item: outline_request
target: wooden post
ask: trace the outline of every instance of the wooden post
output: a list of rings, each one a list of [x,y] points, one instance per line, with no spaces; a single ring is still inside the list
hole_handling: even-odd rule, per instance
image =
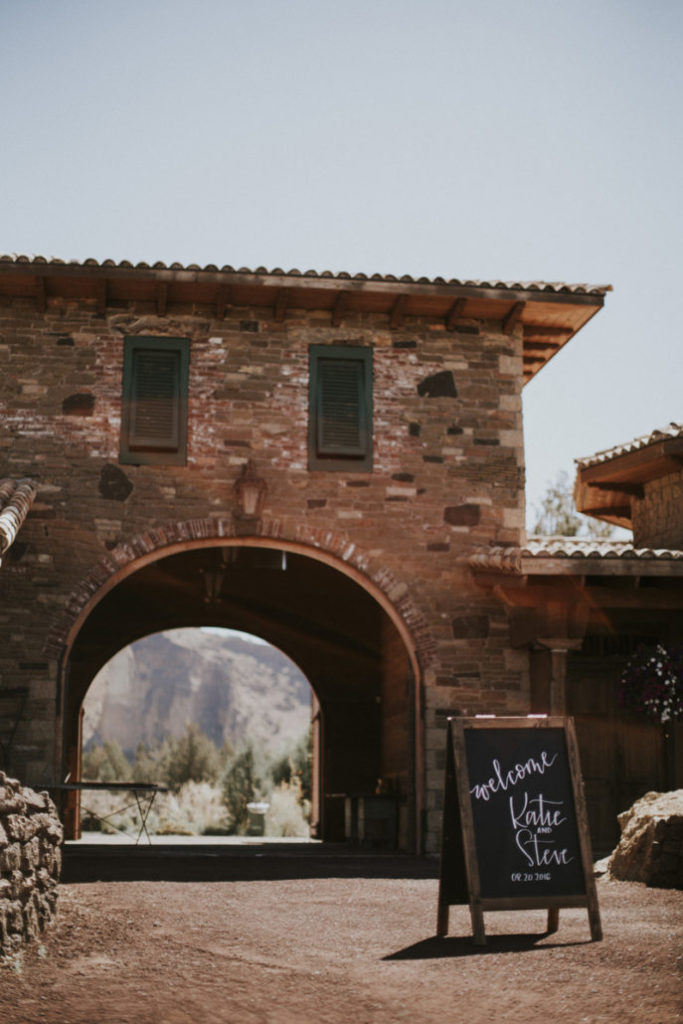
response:
[[[554,637],[550,638],[539,638],[536,643],[550,652],[550,675],[548,689],[548,700],[547,711],[550,715],[562,717],[567,714],[567,703],[566,684],[568,655],[570,651],[579,649],[583,642],[581,638]]]

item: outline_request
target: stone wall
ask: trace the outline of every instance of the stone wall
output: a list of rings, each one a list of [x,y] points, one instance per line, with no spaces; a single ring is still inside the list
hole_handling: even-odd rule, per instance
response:
[[[47,793],[38,793],[0,771],[0,958],[15,954],[24,943],[36,938],[54,917],[57,899],[57,887],[61,866],[61,846],[63,831],[55,807]]]
[[[14,742],[12,770],[36,785],[60,775],[59,668],[77,612],[92,595],[89,573],[105,559],[119,567],[129,551],[143,558],[154,534],[192,536],[195,525],[230,517],[235,482],[248,458],[269,487],[263,516],[273,536],[352,554],[353,564],[375,581],[390,579],[393,606],[408,595],[425,637],[419,664],[424,697],[427,828],[437,836],[446,714],[456,711],[511,714],[528,712],[528,673],[525,660],[511,650],[506,612],[496,599],[473,583],[467,560],[474,547],[520,544],[524,523],[524,467],[521,401],[523,369],[521,324],[506,334],[500,320],[462,320],[450,331],[441,317],[405,316],[397,329],[388,329],[386,315],[350,312],[342,327],[331,327],[329,314],[292,309],[280,323],[265,309],[233,308],[220,321],[191,307],[175,306],[172,315],[157,316],[153,303],[97,311],[95,301],[49,298],[42,314],[30,298],[0,303],[0,406],[4,431],[0,443],[0,476],[35,479],[39,492],[20,535],[1,566],[0,687],[26,687],[29,699]],[[190,338],[187,464],[182,466],[119,465],[123,338],[134,334]],[[308,357],[311,344],[373,347],[373,470],[369,473],[308,471]]]
[[[634,541],[636,547],[662,548],[679,550],[683,548],[683,517],[680,512],[683,502],[683,471],[679,471],[644,484],[644,498],[632,500],[632,514]]]

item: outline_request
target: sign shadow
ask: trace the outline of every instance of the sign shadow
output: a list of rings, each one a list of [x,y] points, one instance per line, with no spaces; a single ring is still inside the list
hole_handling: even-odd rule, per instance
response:
[[[575,946],[590,945],[590,940],[581,940],[562,942],[551,942],[538,945],[552,933],[546,931],[536,934],[524,933],[487,936],[487,946],[475,945],[472,936],[432,936],[383,957],[383,961],[421,960],[459,958],[464,957],[494,955],[503,953],[546,950],[560,947],[565,948]]]

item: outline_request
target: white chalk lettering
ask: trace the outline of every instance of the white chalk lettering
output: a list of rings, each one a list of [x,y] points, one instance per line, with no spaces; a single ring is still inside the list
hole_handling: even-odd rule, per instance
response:
[[[566,865],[573,859],[566,848],[559,850],[546,848],[555,845],[552,841],[546,842],[541,841],[530,829],[522,828],[515,831],[515,840],[518,847],[530,866],[537,867],[545,867],[555,865]]]
[[[562,801],[550,801],[541,794],[536,797],[529,799],[529,795],[525,791],[522,805],[519,809],[515,809],[515,795],[510,796],[509,801],[510,814],[513,827],[517,829],[523,826],[536,828],[545,832],[549,831],[554,827],[561,825],[565,820],[560,809],[563,805]]]
[[[539,759],[531,758],[520,764],[516,764],[505,772],[501,767],[500,763],[496,758],[492,762],[493,775],[484,783],[475,784],[469,792],[477,799],[489,800],[492,793],[496,793],[500,790],[506,791],[529,776],[535,774],[543,774],[553,765],[557,758],[557,754],[550,756],[546,751],[542,751]]]

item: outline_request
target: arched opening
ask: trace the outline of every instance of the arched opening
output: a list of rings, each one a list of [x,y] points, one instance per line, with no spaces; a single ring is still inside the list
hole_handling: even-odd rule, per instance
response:
[[[394,817],[364,831],[366,842],[385,841],[404,849],[417,848],[416,659],[407,641],[408,633],[388,601],[369,584],[361,585],[359,572],[335,564],[335,559],[292,545],[233,539],[186,544],[179,550],[154,552],[95,596],[70,645],[64,684],[64,770],[73,780],[81,778],[80,710],[87,690],[100,668],[119,650],[142,636],[188,625],[226,627],[259,636],[281,650],[301,668],[316,696],[320,714],[314,717],[314,779],[313,834],[324,840],[337,841],[349,834],[349,798],[380,796],[391,802]],[[77,823],[66,815],[67,829],[73,834]]]
[[[144,795],[144,791],[90,790],[81,795],[81,830],[85,839],[121,837],[121,832],[139,833],[142,822],[137,796],[141,796],[145,836],[231,838],[232,843],[244,836],[308,840],[312,791],[311,718],[315,708],[311,686],[299,667],[281,651],[254,635],[218,627],[196,629],[191,627],[151,634],[125,647],[104,665],[89,687],[82,705],[82,782],[132,787],[134,783],[162,785],[166,791]]]

